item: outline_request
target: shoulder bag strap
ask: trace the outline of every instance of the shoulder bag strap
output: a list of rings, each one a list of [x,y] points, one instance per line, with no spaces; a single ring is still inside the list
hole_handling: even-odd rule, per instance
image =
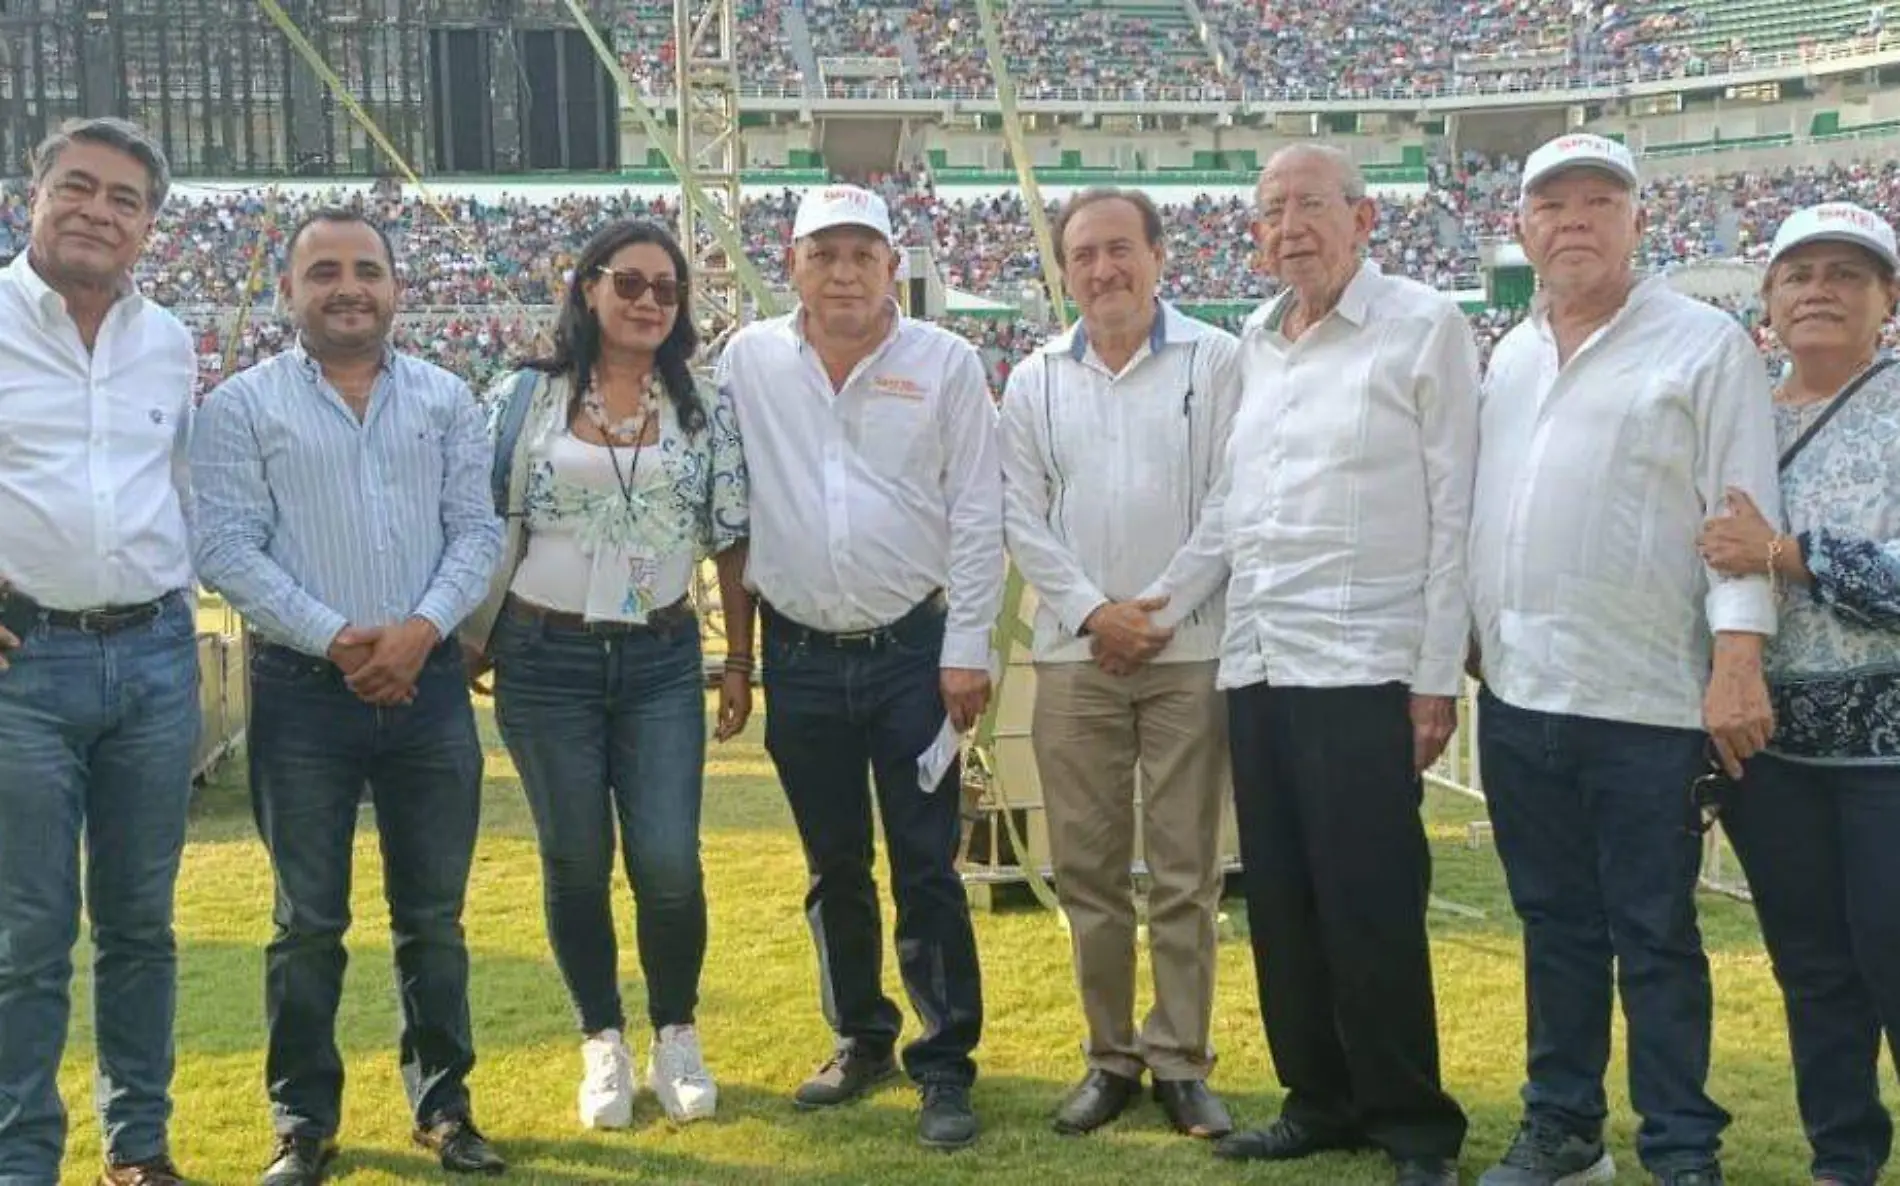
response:
[[[1893,363],[1893,358],[1883,358],[1866,369],[1843,389],[1830,404],[1780,456],[1778,470],[1784,472],[1813,439],[1858,391]]]

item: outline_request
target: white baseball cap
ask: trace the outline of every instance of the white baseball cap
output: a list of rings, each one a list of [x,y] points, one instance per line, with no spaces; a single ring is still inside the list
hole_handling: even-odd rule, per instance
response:
[[[1641,183],[1633,155],[1625,145],[1609,138],[1589,133],[1572,133],[1550,140],[1531,153],[1525,164],[1521,185],[1521,194],[1528,196],[1537,185],[1561,172],[1576,168],[1594,168],[1616,176],[1633,189]]]
[[[802,198],[794,220],[793,237],[795,241],[838,226],[858,226],[874,230],[888,241],[895,242],[888,206],[881,197],[871,191],[852,185],[832,185],[808,190]]]
[[[1815,242],[1841,242],[1861,247],[1881,259],[1891,271],[1900,271],[1900,249],[1896,245],[1896,232],[1886,220],[1873,212],[1853,203],[1837,202],[1806,207],[1794,213],[1782,222],[1775,236],[1768,259],[1768,266],[1796,247]]]

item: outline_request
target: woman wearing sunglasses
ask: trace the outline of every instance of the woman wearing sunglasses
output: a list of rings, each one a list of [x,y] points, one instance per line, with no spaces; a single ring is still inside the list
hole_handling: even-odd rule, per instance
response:
[[[580,255],[559,316],[553,353],[495,384],[498,487],[510,538],[487,601],[463,633],[474,667],[494,666],[497,720],[531,806],[541,849],[545,912],[552,947],[584,1029],[579,1115],[586,1127],[628,1127],[637,1088],[616,976],[617,946],[612,899],[616,821],[636,905],[636,935],[653,1035],[646,1078],[668,1117],[678,1124],[712,1115],[717,1090],[702,1058],[693,1020],[708,931],[698,840],[706,731],[700,629],[688,594],[700,559],[715,556],[729,642],[716,734],[723,741],[740,732],[750,712],[753,604],[741,583],[746,549],[748,487],[733,410],[721,396],[698,389],[688,368],[698,342],[690,314],[688,263],[671,235],[651,223],[622,221],[596,233]]]
[[[1900,484],[1900,368],[1877,356],[1880,333],[1900,297],[1900,257],[1893,228],[1869,210],[1839,202],[1798,211],[1784,222],[1773,244],[1764,289],[1769,324],[1793,358],[1792,369],[1776,397],[1786,535],[1743,497],[1731,495],[1726,513],[1705,525],[1701,547],[1711,567],[1726,575],[1769,572],[1780,584],[1780,629],[1765,655],[1777,726],[1768,750],[1748,762],[1741,785],[1722,809],[1726,828],[1744,866],[1787,1010],[1800,1112],[1812,1149],[1813,1182],[1833,1186],[1872,1186],[1890,1152],[1893,1127],[1878,1090],[1881,1035],[1900,1057]]]

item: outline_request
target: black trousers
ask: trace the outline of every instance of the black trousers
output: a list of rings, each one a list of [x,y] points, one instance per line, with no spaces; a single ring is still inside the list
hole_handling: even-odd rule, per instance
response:
[[[1283,1114],[1320,1134],[1362,1134],[1398,1159],[1457,1158],[1467,1126],[1463,1112],[1441,1087],[1431,962],[1426,927],[1431,862],[1419,811],[1423,787],[1414,770],[1408,691],[1402,684],[1340,688],[1277,688],[1258,683],[1229,693],[1231,747],[1244,883],[1263,1021],[1276,1072],[1287,1093]]]
[[[1723,824],[1742,862],[1786,1008],[1800,1115],[1813,1152],[1812,1171],[1851,1186],[1873,1186],[1892,1153],[1893,1122],[1880,1097],[1880,1043],[1900,1059],[1900,859],[1900,771],[1891,766],[1831,766],[1797,763],[1764,754],[1749,760],[1744,784],[1723,811]]]

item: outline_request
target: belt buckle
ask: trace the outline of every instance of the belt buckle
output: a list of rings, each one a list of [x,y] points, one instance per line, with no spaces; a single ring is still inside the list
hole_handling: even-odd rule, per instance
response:
[[[868,630],[836,634],[832,636],[837,645],[846,649],[878,650],[884,645],[886,631],[880,627]]]
[[[111,631],[125,615],[112,613],[112,611],[94,608],[78,611],[74,627],[82,633],[91,634],[105,634]]]
[[[99,607],[78,611],[75,627],[82,633],[100,635],[111,634],[155,619],[162,607],[162,602],[153,602],[138,606],[117,608]]]

